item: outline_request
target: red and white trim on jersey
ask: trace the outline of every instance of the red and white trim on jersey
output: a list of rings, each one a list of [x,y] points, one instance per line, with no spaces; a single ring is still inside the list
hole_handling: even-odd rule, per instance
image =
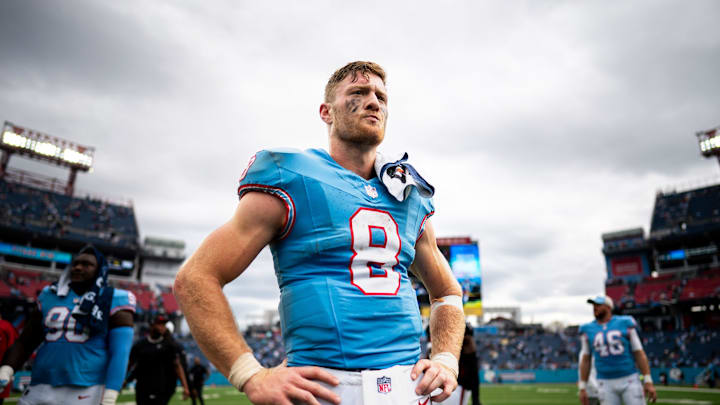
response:
[[[416,239],[416,241],[419,240],[422,236],[424,232],[425,228],[425,223],[427,219],[433,215],[434,215],[435,211],[431,211],[431,212],[425,215],[422,220],[418,231],[418,235]]]
[[[286,212],[284,225],[279,237],[281,240],[287,237],[293,228],[295,220],[295,205],[293,200],[287,192],[281,188],[259,184],[249,184],[238,187],[238,195],[240,199],[248,192],[263,192],[274,196],[280,199],[285,204]]]
[[[136,311],[136,309],[134,305],[121,305],[123,306],[118,306],[111,309],[110,314],[111,316],[118,312],[119,311],[123,310],[127,310],[133,313],[137,312]]]

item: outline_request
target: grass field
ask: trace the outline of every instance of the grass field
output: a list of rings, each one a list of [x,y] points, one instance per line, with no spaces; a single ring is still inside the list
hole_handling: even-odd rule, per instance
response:
[[[484,385],[481,390],[481,401],[483,405],[578,405],[576,386],[571,384],[533,385],[519,385]],[[658,404],[705,405],[720,405],[720,389],[713,390],[705,389],[695,389],[687,387],[657,387],[659,396]],[[231,388],[205,388],[205,404],[210,405],[251,404],[244,395]],[[118,401],[118,405],[134,405],[134,397],[131,393],[121,395]],[[182,401],[180,394],[176,394],[170,404],[175,405],[189,404],[190,400]]]
[[[569,384],[516,384],[511,385],[483,385],[481,391],[481,401],[483,405],[575,405],[579,404],[575,385]],[[657,387],[659,398],[657,404],[704,405],[720,405],[720,389],[710,390],[706,388],[696,389],[685,387]],[[232,388],[226,387],[219,388],[206,388],[204,394],[206,405],[240,405],[251,404],[245,395]],[[125,391],[118,399],[117,405],[135,405],[133,392]],[[190,405],[190,400],[182,401],[181,396],[178,392],[169,403],[173,405]],[[5,403],[17,403],[17,396],[6,399]]]

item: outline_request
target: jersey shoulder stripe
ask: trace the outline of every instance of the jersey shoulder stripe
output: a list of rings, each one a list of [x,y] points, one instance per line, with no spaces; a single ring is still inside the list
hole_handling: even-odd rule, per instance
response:
[[[115,288],[114,289],[113,296],[111,305],[110,314],[111,316],[117,312],[121,310],[128,310],[134,313],[136,310],[136,297],[131,291]]]

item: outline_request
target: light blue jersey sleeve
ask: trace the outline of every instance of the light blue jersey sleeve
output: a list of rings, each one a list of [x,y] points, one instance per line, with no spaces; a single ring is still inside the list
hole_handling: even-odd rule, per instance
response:
[[[45,286],[41,291],[39,295],[38,294],[37,303],[38,308],[42,313],[43,306],[43,302],[47,302],[48,300],[49,295],[51,295],[50,286]]]
[[[420,204],[420,216],[421,216],[417,239],[421,238],[425,230],[425,226],[427,221],[435,212],[434,203],[432,198],[420,198],[421,203]]]
[[[288,179],[284,178],[283,174],[277,162],[276,157],[274,152],[263,150],[251,157],[247,167],[243,172],[239,181],[238,194],[240,199],[249,192],[263,192],[279,197],[286,207],[286,213],[285,224],[279,236],[280,239],[285,238],[291,231],[295,221],[295,204],[288,190]]]
[[[127,310],[135,314],[136,308],[136,298],[132,292],[125,290],[115,288],[114,291],[112,301],[111,303],[110,316],[121,310]]]

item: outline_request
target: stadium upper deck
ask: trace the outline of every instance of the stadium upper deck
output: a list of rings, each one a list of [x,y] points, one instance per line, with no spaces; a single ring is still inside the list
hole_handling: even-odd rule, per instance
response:
[[[114,204],[95,199],[73,197],[35,187],[10,182],[0,179],[0,226],[18,231],[41,234],[45,237],[76,241],[84,243],[92,242],[98,245],[134,249],[138,248],[138,230],[133,207]]]
[[[654,329],[677,330],[696,325],[720,326],[720,212],[720,183],[684,191],[657,193],[649,236],[645,237],[643,229],[639,228],[603,234],[603,251],[606,261],[607,272],[606,293],[614,299],[621,311],[635,315],[641,323],[652,325]]]

